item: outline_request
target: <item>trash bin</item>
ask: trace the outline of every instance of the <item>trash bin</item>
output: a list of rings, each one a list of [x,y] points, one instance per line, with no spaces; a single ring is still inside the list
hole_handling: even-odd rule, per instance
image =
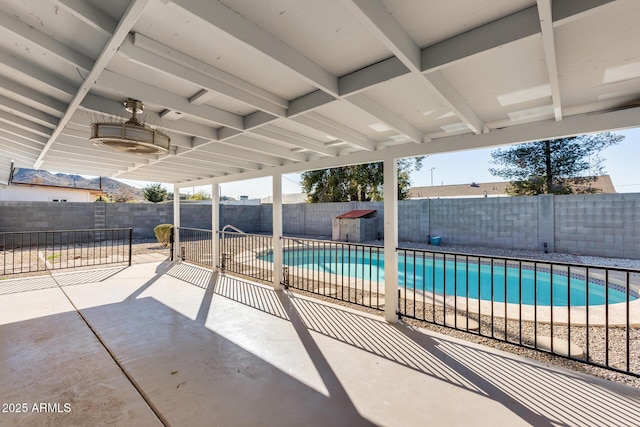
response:
[[[430,241],[431,245],[436,246],[440,246],[441,242],[441,237],[439,236],[434,236],[430,238]]]

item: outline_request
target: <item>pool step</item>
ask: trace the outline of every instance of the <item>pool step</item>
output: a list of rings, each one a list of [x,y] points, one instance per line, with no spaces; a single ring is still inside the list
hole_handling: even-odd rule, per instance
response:
[[[460,315],[456,315],[454,320],[454,316],[448,315],[445,320],[445,324],[450,327],[457,327],[457,329],[466,329],[467,322],[468,320],[468,330],[476,331],[479,330],[479,325],[477,321]]]
[[[553,337],[553,352],[560,355],[576,358],[584,358],[585,354],[584,349],[578,345],[559,338]],[[537,347],[542,350],[551,351],[551,337],[538,335],[536,338]]]

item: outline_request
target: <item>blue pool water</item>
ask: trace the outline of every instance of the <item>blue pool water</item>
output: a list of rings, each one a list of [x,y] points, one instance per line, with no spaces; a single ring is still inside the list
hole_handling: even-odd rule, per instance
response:
[[[404,257],[400,251],[398,269],[399,273],[398,286],[440,294],[455,295],[477,299],[479,294],[482,300],[530,305],[549,306],[553,300],[553,306],[567,306],[569,302],[571,306],[586,306],[588,289],[588,305],[600,305],[606,303],[605,288],[602,282],[592,279],[587,286],[583,276],[578,275],[569,279],[565,271],[554,271],[553,275],[547,271],[520,268],[515,264],[494,263],[493,267],[488,263],[478,263],[478,259],[470,259],[469,265],[459,259],[457,265],[452,258],[447,257],[446,263],[440,256],[433,259],[429,253],[425,253],[425,257]],[[317,249],[299,250],[287,249],[284,254],[284,264],[291,267],[293,272],[297,269],[304,269],[380,282],[384,281],[384,258],[382,253],[374,250],[354,248],[342,251]],[[608,292],[608,303],[626,302],[626,292],[609,287]],[[266,254],[262,259],[272,261],[272,254]],[[635,295],[630,295],[630,300],[636,300]],[[493,269],[493,284],[491,281]]]

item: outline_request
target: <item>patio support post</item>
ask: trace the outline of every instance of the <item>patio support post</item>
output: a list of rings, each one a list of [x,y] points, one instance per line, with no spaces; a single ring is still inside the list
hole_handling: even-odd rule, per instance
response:
[[[273,230],[273,285],[275,290],[281,290],[282,286],[281,282],[283,274],[283,262],[282,241],[283,229],[282,206],[282,174],[275,174],[272,176],[273,190],[273,214],[272,212]]]
[[[398,197],[397,164],[397,159],[385,159],[383,164],[384,184],[383,195],[384,193],[384,251],[385,299],[385,319],[387,322],[394,323],[398,320],[397,310],[398,306],[398,259],[396,250],[398,245],[398,214],[397,203]]]
[[[212,184],[212,191],[211,189],[212,199],[211,218],[212,222],[211,227],[212,232],[211,249],[212,258],[211,263],[212,271],[216,273],[220,257],[219,256],[219,238],[218,234],[219,228],[219,184],[215,183],[217,184]]]
[[[180,227],[180,189],[175,183],[174,186],[173,211],[174,240],[174,260],[180,259],[180,251],[179,232],[178,228]]]

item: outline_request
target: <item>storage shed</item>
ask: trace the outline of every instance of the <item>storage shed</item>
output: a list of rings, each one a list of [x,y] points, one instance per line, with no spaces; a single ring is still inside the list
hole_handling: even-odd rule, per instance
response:
[[[332,232],[332,240],[355,242],[362,242],[376,239],[377,235],[378,225],[377,210],[353,210],[346,213],[336,216],[333,221]]]

